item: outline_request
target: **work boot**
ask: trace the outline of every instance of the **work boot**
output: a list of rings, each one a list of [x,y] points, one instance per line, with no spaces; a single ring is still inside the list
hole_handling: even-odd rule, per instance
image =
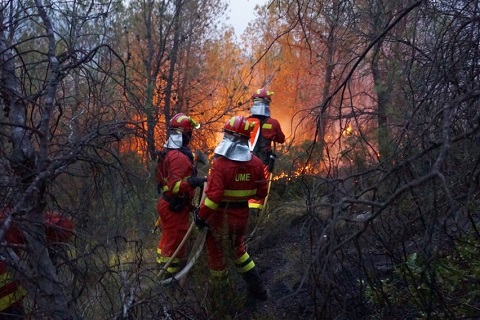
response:
[[[248,286],[250,294],[259,300],[266,301],[268,298],[268,293],[266,288],[256,268],[254,268],[244,273],[241,273],[241,275]]]

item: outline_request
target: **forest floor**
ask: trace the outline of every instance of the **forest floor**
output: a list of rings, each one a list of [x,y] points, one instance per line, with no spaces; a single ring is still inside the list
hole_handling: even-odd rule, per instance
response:
[[[266,302],[258,301],[245,307],[250,310],[244,319],[274,319],[278,320],[305,319],[312,319],[313,314],[306,289],[302,277],[302,266],[298,265],[299,254],[305,244],[303,241],[301,224],[295,225],[285,221],[274,220],[271,216],[262,217],[253,235],[247,240],[249,253],[253,258],[268,289],[269,298]]]
[[[171,319],[192,319],[201,320],[205,319],[270,320],[312,319],[313,313],[306,289],[302,286],[303,280],[299,271],[299,266],[295,265],[298,260],[298,254],[303,246],[301,224],[292,227],[291,221],[274,219],[268,214],[255,221],[250,221],[251,231],[246,241],[247,249],[268,289],[269,297],[267,301],[256,300],[248,294],[247,286],[232,265],[230,271],[230,288],[228,292],[216,293],[217,301],[213,306],[210,299],[212,294],[208,286],[208,268],[206,263],[205,250],[188,275],[188,279],[182,289],[176,291],[174,297],[169,299],[172,303],[172,310],[177,309]],[[156,239],[152,239],[152,244],[159,240],[157,234]]]
[[[209,273],[204,250],[188,276],[186,284],[172,296],[165,295],[161,288],[143,290],[150,300],[163,302],[168,315],[159,317],[148,309],[140,319],[244,320],[300,320],[317,318],[342,320],[349,319],[417,319],[420,311],[405,310],[392,306],[388,318],[383,316],[384,309],[376,309],[375,301],[370,300],[366,286],[358,286],[364,283],[366,274],[380,281],[393,276],[397,266],[391,257],[398,252],[406,258],[423,248],[422,237],[418,237],[417,228],[422,231],[423,225],[411,223],[403,225],[403,220],[390,219],[396,212],[377,217],[371,222],[368,208],[360,205],[345,210],[342,217],[330,218],[329,213],[317,207],[314,212],[307,213],[306,204],[299,198],[287,201],[295,196],[277,192],[270,202],[266,213],[250,221],[246,243],[247,249],[268,289],[269,297],[267,301],[257,301],[248,294],[247,286],[231,264],[230,267],[230,290],[216,292],[209,287],[208,278]],[[443,221],[439,226],[448,228],[449,234],[468,231],[469,221],[453,221]],[[450,243],[443,232],[437,232],[435,238],[425,240],[437,245]],[[153,254],[149,260],[154,261],[158,233],[148,246]],[[344,246],[333,255],[327,255],[329,248],[336,249],[339,244]],[[385,225],[389,226],[387,234],[378,234],[385,229]],[[344,239],[356,240],[347,243]],[[159,281],[152,276],[152,282]],[[394,292],[399,296],[403,292]]]
[[[230,314],[220,316],[219,319],[257,320],[271,320],[312,319],[313,312],[311,308],[312,304],[303,285],[305,279],[302,279],[302,266],[297,265],[302,247],[306,245],[303,241],[302,225],[291,223],[295,218],[301,216],[304,212],[282,207],[268,212],[259,217],[250,218],[248,235],[246,239],[246,247],[267,287],[269,297],[267,301],[260,301],[255,299],[248,294],[247,286],[238,275],[231,275],[235,282],[237,294],[242,302],[233,307],[229,308]],[[231,272],[235,273],[234,267]]]

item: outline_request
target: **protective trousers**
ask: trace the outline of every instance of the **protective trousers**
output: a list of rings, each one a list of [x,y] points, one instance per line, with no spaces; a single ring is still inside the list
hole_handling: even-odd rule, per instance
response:
[[[206,242],[210,272],[210,284],[219,287],[228,285],[228,276],[226,260],[225,256],[229,250],[233,252],[235,259],[234,261],[236,269],[240,274],[248,286],[250,293],[256,298],[262,300],[267,300],[267,290],[256,268],[253,260],[245,249],[244,244],[244,235],[248,219],[233,215],[227,215],[219,214],[213,219],[209,220],[212,231],[207,234]],[[238,211],[245,211],[245,208]],[[226,237],[224,235],[231,235]]]
[[[167,263],[173,255],[182,241],[189,228],[189,208],[185,207],[181,212],[174,212],[169,209],[170,204],[164,199],[160,198],[157,203],[157,209],[160,217],[162,233],[157,249],[157,263],[163,265]],[[179,271],[182,261],[186,254],[186,247],[183,246],[166,271],[166,276],[173,274]]]

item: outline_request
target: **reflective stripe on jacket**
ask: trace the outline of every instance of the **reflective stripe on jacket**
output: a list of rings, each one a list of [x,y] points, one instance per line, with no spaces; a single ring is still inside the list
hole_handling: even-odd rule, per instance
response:
[[[14,304],[20,301],[25,297],[26,293],[25,289],[18,284],[18,283],[14,281],[12,274],[8,272],[6,266],[4,262],[0,262],[0,312],[8,308]]]
[[[221,202],[237,202],[246,201],[251,198],[263,198],[267,195],[268,189],[268,182],[265,178],[263,172],[263,166],[261,160],[254,155],[250,161],[243,162],[234,161],[222,156],[213,160],[205,192],[206,197],[200,208],[199,215],[202,219],[208,219],[209,215],[220,206]]]
[[[187,195],[192,197],[195,189],[185,180],[192,175],[194,171],[192,161],[187,156],[177,149],[173,149],[168,151],[162,161],[157,164],[156,173],[156,178],[157,184],[162,186],[162,190],[166,195],[170,197]]]
[[[274,141],[281,144],[285,142],[286,137],[281,128],[279,121],[273,118],[269,117],[265,121],[264,120],[261,128],[260,135],[264,138],[269,141]],[[258,119],[258,117],[254,116],[252,116],[248,119]],[[271,149],[271,145],[270,144],[269,149],[270,150]],[[259,120],[257,120],[257,122],[262,122]]]
[[[8,270],[6,263],[0,260],[0,311],[5,310],[17,303],[21,303],[22,299],[26,296],[26,291]],[[55,211],[48,211],[43,213],[47,241],[57,243],[65,242],[73,236],[74,225],[71,220]],[[20,230],[14,221],[9,229],[5,232],[5,240],[8,245],[16,245],[25,243],[25,241],[22,230]],[[0,224],[3,219],[10,214],[10,209],[0,210]],[[21,252],[17,252],[17,254],[21,254]]]

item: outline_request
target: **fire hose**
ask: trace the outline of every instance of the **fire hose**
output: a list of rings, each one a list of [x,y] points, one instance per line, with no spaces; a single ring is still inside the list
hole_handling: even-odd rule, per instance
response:
[[[165,279],[160,282],[163,285],[168,285],[175,281],[179,281],[185,278],[188,273],[191,269],[202,252],[206,236],[208,229],[203,227],[199,232],[192,248],[192,251],[187,261],[187,263],[183,269],[172,277]],[[162,269],[156,276],[160,278],[171,264],[178,254],[192,232],[195,226],[195,222],[192,222],[187,232],[179,245],[173,254]],[[199,206],[205,198],[205,190],[206,184],[205,182],[201,190],[202,194],[199,202]]]
[[[275,154],[276,150],[276,143],[274,140],[274,151],[269,155],[268,172],[269,170],[268,182],[267,195],[264,199],[263,205],[260,213],[263,217],[263,215],[266,209],[266,206],[270,192],[272,182],[273,178],[273,172],[277,155]]]
[[[267,195],[264,199],[263,205],[261,210],[260,214],[262,217],[266,209],[266,206],[270,192],[272,181],[273,176],[273,172],[270,172],[269,175],[268,180]]]
[[[268,170],[269,171],[268,180],[267,195],[264,199],[262,207],[259,212],[258,216],[263,217],[265,213],[266,209],[267,202],[269,197],[271,186],[273,178],[273,171],[275,163],[276,155],[275,153],[271,153],[269,157]],[[258,227],[258,221],[257,221],[254,226],[253,230],[249,233],[249,235],[246,240],[246,242],[250,242],[251,238],[255,233]],[[274,141],[274,151],[276,151],[276,144]]]
[[[186,278],[186,276],[189,272],[202,252],[208,230],[207,228],[203,228],[197,236],[193,246],[192,251],[187,263],[183,269],[172,277],[166,279],[160,282],[163,285],[169,285],[173,282],[178,282]],[[194,225],[194,223],[191,224]]]

